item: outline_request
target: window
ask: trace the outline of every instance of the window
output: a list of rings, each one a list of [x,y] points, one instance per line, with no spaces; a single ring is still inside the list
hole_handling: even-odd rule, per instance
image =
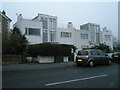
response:
[[[50,18],[49,19],[49,29],[52,30],[56,30],[56,26],[57,28],[56,24],[57,25],[56,23],[56,19]]]
[[[95,55],[100,55],[97,53],[99,52],[95,50],[90,52],[94,53],[92,54]]]
[[[40,29],[34,28],[25,28],[25,34],[28,35],[40,35]]]
[[[93,51],[90,51],[90,54],[93,55],[94,55]]]
[[[50,31],[50,40],[51,42],[55,42],[55,31]]]
[[[81,34],[81,38],[84,39],[88,39],[88,34]]]
[[[43,42],[47,42],[48,40],[48,34],[47,30],[44,30],[43,33]]]
[[[52,18],[48,19],[50,20],[49,25],[49,29],[52,30],[53,28],[53,22]]]
[[[98,49],[98,54],[101,55],[105,55],[105,53],[103,51],[99,50]]]
[[[61,32],[61,37],[69,38],[72,37],[72,33],[68,32]]]
[[[100,31],[99,26],[96,26],[95,29],[96,33],[99,33]]]
[[[80,26],[80,29],[83,30],[88,30],[88,24],[87,24]]]
[[[43,26],[43,29],[48,29],[48,25],[47,18],[45,18],[41,17],[41,21]]]
[[[86,51],[78,51],[78,55],[88,55],[88,52]]]

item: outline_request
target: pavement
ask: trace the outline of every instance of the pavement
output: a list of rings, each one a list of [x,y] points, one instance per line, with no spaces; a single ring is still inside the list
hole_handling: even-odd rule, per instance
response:
[[[42,64],[36,63],[32,64],[34,63],[30,64],[31,63],[23,64],[6,64],[2,65],[2,71],[9,71],[22,70],[29,70],[38,69],[42,69],[55,68],[65,67],[72,66],[73,66],[77,63],[73,62],[65,62],[61,63],[48,63],[50,64],[46,63],[48,64]]]

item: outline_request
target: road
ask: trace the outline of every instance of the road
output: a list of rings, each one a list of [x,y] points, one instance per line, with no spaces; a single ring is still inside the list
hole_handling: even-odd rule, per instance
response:
[[[101,65],[93,67],[79,67],[75,65],[73,66],[64,67],[54,68],[43,69],[29,70],[10,71],[3,71],[3,81],[2,79],[3,88],[118,88],[118,66],[119,64],[114,63],[111,65]]]

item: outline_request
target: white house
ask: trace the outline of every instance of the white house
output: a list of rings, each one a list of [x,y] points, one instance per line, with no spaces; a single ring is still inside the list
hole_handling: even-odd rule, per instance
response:
[[[30,43],[30,44],[34,44],[39,43],[48,42],[62,44],[67,44],[76,46],[78,49],[79,50],[86,48],[89,48],[95,44],[104,43],[105,43],[110,46],[113,47],[112,37],[112,33],[105,29],[102,31],[100,31],[100,25],[99,25],[92,23],[88,23],[80,26],[80,29],[78,29],[74,28],[72,22],[68,22],[67,27],[68,28],[65,28],[57,27],[57,17],[55,16],[48,15],[39,13],[36,17],[30,20],[26,19],[23,19],[23,16],[20,14],[18,17],[17,22],[12,26],[14,27],[18,27],[21,31],[23,35],[24,33],[26,37]],[[108,38],[110,35],[110,40],[108,40]]]
[[[88,30],[90,35],[90,43],[93,44],[99,44],[100,42],[100,25],[93,23],[85,23],[87,24],[80,25],[80,29],[83,30]]]
[[[57,28],[57,32],[56,30],[57,34],[56,32],[57,38],[57,42],[61,44],[67,44],[76,46],[79,50],[82,49],[91,47],[90,46],[90,42],[89,44],[90,38],[90,34],[88,30],[82,30],[73,28],[73,26],[72,22],[68,22],[67,27],[68,28]]]
[[[105,27],[104,27],[101,32],[101,40],[100,38],[101,42],[101,43],[105,44],[109,46],[110,46],[110,47],[113,51],[113,40],[112,31],[109,30]]]
[[[58,43],[62,44],[66,44],[73,45],[75,44],[75,28],[73,28],[73,26],[72,22],[68,22],[68,27],[67,28],[63,28],[59,27],[57,28],[56,35],[57,37],[56,38]]]
[[[28,19],[23,19],[23,15],[22,17],[21,13],[18,17],[17,22],[12,26],[14,27],[18,27],[21,31],[23,35],[24,33],[26,37],[30,43],[31,44],[41,43],[46,42],[56,42],[56,36],[57,22],[57,18],[56,16],[52,16],[43,14],[38,14],[35,18],[30,20]]]
[[[77,45],[77,48],[81,50],[82,49],[86,48],[90,48],[91,44],[90,46],[90,32],[87,30],[82,30],[76,29],[75,34],[76,32],[75,45],[76,47]]]

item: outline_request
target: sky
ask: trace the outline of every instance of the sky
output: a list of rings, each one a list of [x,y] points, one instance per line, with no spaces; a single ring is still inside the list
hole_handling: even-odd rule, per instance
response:
[[[12,19],[11,26],[12,29],[12,25],[17,21],[17,15],[15,14],[22,14],[24,19],[32,19],[38,15],[38,13],[46,14],[50,15],[57,16],[58,20],[58,26],[61,27],[65,27],[70,20],[72,22],[74,27],[78,29],[80,28],[80,25],[84,24],[89,22],[99,24],[101,28],[107,27],[108,29],[112,31],[113,35],[116,37],[118,37],[118,3],[116,2],[2,2],[2,9],[0,11],[5,10],[8,17],[9,17]]]

